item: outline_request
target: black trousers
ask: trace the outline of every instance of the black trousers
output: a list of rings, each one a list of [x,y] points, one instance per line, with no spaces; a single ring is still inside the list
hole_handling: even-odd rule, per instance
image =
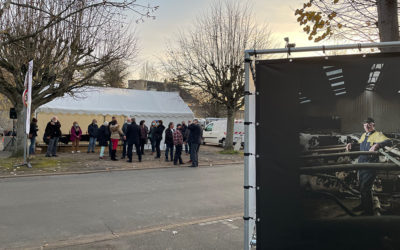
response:
[[[136,151],[136,152],[138,156],[139,161],[141,161],[142,157],[140,149],[140,144],[128,144],[127,154],[129,161],[132,161],[132,155],[133,145],[135,145]]]
[[[111,156],[112,152],[112,144],[111,140],[108,141],[109,147],[109,156]]]
[[[160,145],[161,139],[157,139],[156,141],[156,145],[157,157],[160,158],[161,154],[160,149]]]
[[[184,164],[183,163],[181,156],[182,150],[182,145],[175,145],[175,151],[174,164],[177,164],[178,160],[180,164]]]
[[[372,187],[376,177],[376,172],[373,170],[359,170],[360,191],[361,197],[361,204],[365,213],[369,215],[373,215],[373,204]]]
[[[127,141],[125,140],[123,140],[123,149],[122,156],[124,159],[127,154]]]
[[[144,147],[146,144],[147,139],[142,139],[144,138],[140,139],[140,145],[141,153],[143,156],[144,152]]]

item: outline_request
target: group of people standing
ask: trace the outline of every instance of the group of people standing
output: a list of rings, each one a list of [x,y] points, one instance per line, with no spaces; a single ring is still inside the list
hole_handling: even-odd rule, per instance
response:
[[[135,118],[128,118],[121,128],[114,116],[110,122],[106,121],[99,127],[95,118],[88,127],[89,143],[87,153],[95,153],[96,142],[98,141],[100,148],[100,153],[99,158],[104,160],[104,152],[108,146],[110,159],[117,162],[117,148],[119,143],[122,139],[122,159],[128,158],[127,162],[132,162],[133,145],[138,157],[138,162],[142,162],[142,156],[145,153],[144,148],[149,139],[151,144],[151,154],[156,153],[155,159],[161,158],[161,152],[160,145],[165,131],[165,143],[166,147],[165,154],[165,161],[172,161],[175,165],[179,164],[183,164],[182,157],[183,148],[185,148],[185,153],[190,155],[191,167],[198,167],[198,153],[200,145],[202,141],[202,129],[196,118],[193,122],[188,121],[188,125],[183,121],[175,126],[173,122],[169,123],[166,129],[162,120],[152,121],[150,129],[145,125],[144,119],[137,126]],[[46,127],[43,139],[48,145],[46,157],[56,157],[58,140],[61,136],[61,125],[56,116],[54,116]],[[70,130],[70,140],[72,143],[72,153],[80,153],[79,149],[79,145],[82,135],[82,130],[77,122],[73,122],[73,125]],[[37,125],[37,121],[34,117],[31,124],[31,130],[30,134],[31,142],[30,153],[34,155],[34,145],[38,130]]]

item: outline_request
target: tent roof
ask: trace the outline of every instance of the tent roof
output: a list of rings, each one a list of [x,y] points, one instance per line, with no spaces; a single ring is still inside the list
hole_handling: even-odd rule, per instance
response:
[[[193,116],[192,112],[186,103],[183,101],[178,92],[169,92],[153,91],[113,88],[91,87],[73,96],[65,95],[39,107],[36,112],[56,113],[85,114],[114,115],[129,115],[171,117]]]

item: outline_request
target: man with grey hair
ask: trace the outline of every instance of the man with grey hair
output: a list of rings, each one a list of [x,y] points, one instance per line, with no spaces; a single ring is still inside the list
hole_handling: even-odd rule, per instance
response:
[[[61,125],[56,116],[54,116],[48,124],[47,124],[44,135],[44,139],[48,142],[48,146],[47,150],[46,157],[57,157],[57,146],[59,138],[61,135],[61,131],[60,129]]]

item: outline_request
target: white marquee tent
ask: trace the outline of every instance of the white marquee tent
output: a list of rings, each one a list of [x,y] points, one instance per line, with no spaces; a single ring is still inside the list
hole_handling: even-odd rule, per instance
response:
[[[98,120],[99,126],[105,121],[111,121],[111,116],[115,116],[121,125],[126,117],[135,117],[138,124],[140,120],[145,120],[148,128],[153,120],[163,120],[165,127],[170,122],[174,122],[175,125],[184,121],[192,120],[194,116],[187,104],[183,101],[178,92],[171,92],[151,91],[127,89],[93,87],[72,96],[66,94],[63,98],[58,98],[40,107],[35,111],[39,121],[38,124],[42,134],[47,123],[56,114],[62,124],[62,133],[68,134],[73,122],[77,121],[80,125],[84,133],[87,127],[94,118]],[[40,134],[38,138],[42,138]]]

